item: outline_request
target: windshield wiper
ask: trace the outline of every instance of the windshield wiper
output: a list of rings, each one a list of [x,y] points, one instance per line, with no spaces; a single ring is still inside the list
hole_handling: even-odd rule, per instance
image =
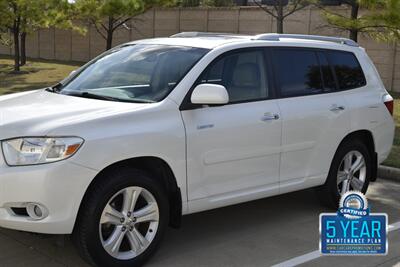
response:
[[[44,89],[46,90],[45,91],[54,93],[58,93],[59,91],[54,87],[48,87]]]
[[[110,96],[103,95],[99,94],[92,93],[87,91],[79,92],[75,92],[67,91],[69,92],[64,94],[74,96],[80,97],[96,99],[103,100],[121,102],[140,103],[153,103],[156,101],[141,99],[123,99]]]
[[[135,98],[133,98],[129,100],[126,100],[126,102],[139,103],[155,103],[157,102],[153,100],[143,99]],[[123,99],[122,101],[124,101]]]
[[[45,91],[54,93],[58,93],[60,92],[59,88],[61,85],[61,83],[58,83],[53,86],[50,86],[46,88],[45,87]]]
[[[113,97],[96,94],[85,91],[83,92],[72,93],[68,92],[67,95],[68,95],[80,97],[96,99],[102,100],[115,101],[121,101],[121,99],[115,98]]]

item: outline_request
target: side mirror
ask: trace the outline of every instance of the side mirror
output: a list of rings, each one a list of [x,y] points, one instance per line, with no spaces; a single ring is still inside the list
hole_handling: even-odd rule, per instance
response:
[[[191,102],[194,104],[201,104],[205,105],[214,104],[227,104],[229,101],[229,96],[227,91],[225,87],[221,85],[211,84],[201,84],[197,86],[196,86],[191,96]]]

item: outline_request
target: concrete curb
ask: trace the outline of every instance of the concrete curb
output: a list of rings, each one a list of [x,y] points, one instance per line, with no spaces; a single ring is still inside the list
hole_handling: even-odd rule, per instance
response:
[[[391,167],[380,165],[378,168],[378,179],[380,178],[385,179],[392,180],[400,182],[400,169],[398,168]]]

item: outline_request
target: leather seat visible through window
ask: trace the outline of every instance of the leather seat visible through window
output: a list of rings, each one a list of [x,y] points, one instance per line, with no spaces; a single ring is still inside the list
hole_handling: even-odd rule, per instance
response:
[[[234,69],[231,86],[227,88],[229,95],[231,102],[238,101],[256,99],[261,97],[261,74],[259,66],[257,63],[244,63],[239,65]]]

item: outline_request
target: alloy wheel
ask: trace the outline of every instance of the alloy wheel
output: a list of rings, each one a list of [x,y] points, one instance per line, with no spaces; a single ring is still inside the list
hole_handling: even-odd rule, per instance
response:
[[[347,153],[342,160],[339,167],[337,174],[337,181],[338,191],[341,196],[348,191],[353,190],[358,191],[362,191],[363,188],[366,181],[367,170],[366,166],[365,157],[358,151],[354,150]]]
[[[129,260],[135,258],[146,250],[153,240],[157,232],[159,223],[159,208],[155,198],[149,191],[144,188],[136,186],[132,186],[123,189],[116,193],[107,203],[101,215],[99,226],[100,237],[103,248],[113,257],[120,260]]]

